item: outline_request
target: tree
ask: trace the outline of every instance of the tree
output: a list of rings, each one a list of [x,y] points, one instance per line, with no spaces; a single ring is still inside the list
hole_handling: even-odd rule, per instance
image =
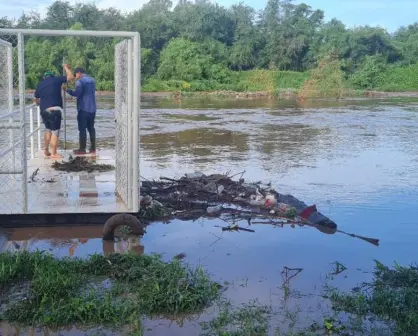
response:
[[[387,31],[382,28],[377,28],[365,26],[366,27],[360,27],[349,31],[348,44],[348,50],[344,56],[352,63],[351,72],[355,71],[363,62],[366,56],[382,55],[387,63],[393,63],[401,59],[400,50],[396,47]]]
[[[72,11],[72,18],[73,22],[79,23],[87,30],[94,30],[99,29],[100,20],[103,15],[99,10],[95,4],[89,4],[77,3],[74,7]]]
[[[267,40],[265,54],[268,60],[268,64],[269,68],[277,68],[285,70],[305,70],[309,65],[313,63],[314,55],[309,54],[311,44],[313,43],[316,32],[322,23],[324,13],[318,10],[314,11],[307,4],[294,5],[292,0],[269,0],[263,15],[263,27]]]
[[[213,38],[229,46],[233,44],[234,23],[230,15],[229,11],[222,7],[207,0],[198,0],[194,3],[186,2],[179,3],[175,8],[173,12],[173,27],[176,32],[178,32],[178,36],[181,36],[197,42],[202,41],[207,38]]]
[[[172,0],[150,0],[140,8],[125,14],[114,8],[100,9],[93,3],[72,3],[62,0],[53,2],[48,8],[45,19],[36,12],[24,13],[17,21],[4,17],[0,18],[0,27],[63,29],[128,30],[140,32],[142,52],[141,66],[143,79],[148,80],[157,78],[167,80],[215,81],[219,83],[231,83],[232,71],[259,69],[289,70],[302,72],[317,68],[325,69],[323,60],[332,55],[335,69],[339,66],[344,70],[344,78],[358,87],[367,88],[377,85],[376,79],[382,68],[394,72],[395,67],[416,65],[418,60],[418,22],[401,28],[392,35],[382,28],[365,26],[349,29],[340,21],[334,19],[324,23],[324,11],[316,10],[305,4],[291,0],[268,0],[264,10],[257,11],[241,2],[228,8],[221,6],[210,0],[179,0],[174,8]],[[28,64],[26,68],[29,86],[34,86],[46,67],[60,72],[63,57],[73,65],[83,66],[97,79],[98,87],[106,90],[113,88],[114,46],[120,39],[105,38],[43,37],[26,37],[27,44],[25,54]],[[16,38],[2,37],[16,44]],[[402,76],[410,72],[401,70]]]
[[[413,24],[406,27],[401,27],[399,30],[395,32],[394,37],[394,42],[396,43],[402,54],[404,63],[409,65],[417,63],[418,57],[418,22]]]
[[[314,49],[318,56],[324,56],[332,53],[338,55],[338,57],[343,58],[347,53],[349,48],[348,43],[348,39],[349,37],[348,32],[344,24],[340,21],[336,19],[332,19],[332,20],[326,23],[321,27],[316,35],[314,43]]]
[[[23,14],[19,19],[16,24],[16,28],[29,29],[27,28],[36,29],[41,28],[42,22],[40,13],[35,11],[30,11],[28,14],[24,13]]]
[[[30,39],[25,46],[25,52],[27,56],[27,60],[26,61],[27,65],[25,69],[27,74],[26,79],[28,88],[34,88],[41,79],[45,71],[50,70],[58,74],[62,72],[62,59],[60,51],[52,41],[46,40],[41,41],[34,39]]]
[[[232,69],[239,70],[247,70],[253,68],[257,63],[258,51],[262,44],[260,37],[254,24],[255,18],[255,11],[251,7],[241,4],[232,6],[232,12],[231,16],[234,21],[235,30],[234,35],[234,42],[230,53],[229,62]]]
[[[46,18],[44,22],[44,27],[50,29],[68,29],[74,24],[73,15],[73,8],[68,1],[55,1],[52,5],[48,7]]]
[[[135,31],[139,31],[141,35],[141,40],[143,47],[153,49],[158,54],[170,39],[175,35],[173,31],[171,19],[172,13],[170,10],[172,6],[172,2],[169,0],[149,0],[151,1],[144,5],[142,9],[132,12],[127,18],[127,29]]]
[[[171,41],[161,54],[160,63],[157,74],[158,74],[159,78],[167,80],[172,79],[184,80],[189,82],[194,80],[205,79],[217,79],[224,82],[227,79],[228,71],[226,67],[216,62],[214,57],[206,52],[201,44],[182,38],[176,38]]]
[[[0,28],[8,28],[12,27],[12,21],[10,20],[6,17],[0,17]]]

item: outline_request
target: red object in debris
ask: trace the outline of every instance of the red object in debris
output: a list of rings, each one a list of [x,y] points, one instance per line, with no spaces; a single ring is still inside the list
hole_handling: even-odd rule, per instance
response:
[[[300,217],[304,219],[308,219],[311,214],[318,211],[317,210],[315,203],[314,205],[308,207],[303,210],[299,215]]]

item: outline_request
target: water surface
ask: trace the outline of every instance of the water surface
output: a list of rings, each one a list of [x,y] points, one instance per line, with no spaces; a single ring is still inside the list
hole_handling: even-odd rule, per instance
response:
[[[217,226],[226,224],[216,219],[185,222],[176,220],[169,223],[153,223],[141,241],[120,243],[113,245],[104,244],[101,239],[101,230],[93,227],[70,229],[61,228],[43,229],[16,229],[10,231],[9,243],[3,245],[3,249],[29,248],[47,250],[59,256],[84,256],[94,253],[133,250],[139,253],[164,253],[167,260],[180,253],[186,253],[185,261],[194,265],[203,265],[216,280],[234,283],[225,294],[236,303],[246,302],[257,297],[261,303],[283,306],[284,299],[282,271],[284,267],[304,269],[291,282],[292,289],[300,292],[304,297],[288,300],[289,307],[302,309],[300,325],[310,325],[310,318],[317,317],[318,296],[326,276],[337,261],[349,268],[332,282],[344,289],[349,289],[370,277],[374,258],[388,264],[408,264],[416,261],[416,238],[418,234],[418,149],[416,138],[418,131],[418,102],[398,100],[360,101],[348,100],[340,102],[320,101],[312,104],[295,102],[195,100],[179,102],[150,98],[143,102],[141,114],[141,175],[146,178],[179,177],[185,173],[199,170],[205,173],[245,172],[244,179],[260,181],[271,181],[274,188],[281,193],[290,193],[309,204],[317,204],[318,209],[337,223],[339,229],[346,232],[381,239],[378,247],[361,240],[340,233],[328,234],[309,227],[254,225],[255,233],[222,232]],[[182,329],[178,324],[160,320],[146,322],[148,335],[198,335],[197,321],[186,322]],[[97,130],[100,147],[114,146],[114,117],[111,103],[106,103],[98,113]],[[69,109],[67,136],[70,145],[76,145],[75,109]]]

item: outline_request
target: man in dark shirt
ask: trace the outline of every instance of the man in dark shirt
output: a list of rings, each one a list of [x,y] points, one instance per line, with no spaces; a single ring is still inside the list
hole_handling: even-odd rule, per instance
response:
[[[94,125],[96,112],[96,83],[94,79],[86,74],[83,68],[76,68],[74,72],[77,80],[75,90],[68,89],[67,93],[72,96],[77,98],[77,117],[79,133],[79,148],[73,151],[75,154],[80,155],[86,154],[87,133],[86,129],[89,133],[91,146],[89,153],[94,155],[96,152],[96,134]]]
[[[65,64],[64,69],[66,73],[66,76],[55,76],[52,71],[46,71],[43,78],[38,85],[35,91],[35,103],[40,105],[40,111],[43,122],[45,126],[44,141],[44,153],[46,158],[53,158],[58,159],[63,157],[57,153],[59,134],[61,126],[63,102],[62,99],[62,85],[67,82],[73,80],[74,77],[69,66]],[[51,153],[49,150],[49,146],[51,143]]]

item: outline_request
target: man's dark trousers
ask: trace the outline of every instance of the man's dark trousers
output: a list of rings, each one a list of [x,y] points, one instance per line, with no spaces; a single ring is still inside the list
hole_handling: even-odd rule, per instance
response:
[[[87,135],[87,130],[89,133],[91,145],[90,151],[96,151],[96,136],[94,124],[95,118],[96,113],[92,113],[83,111],[78,111],[77,119],[78,123],[79,137],[79,151],[86,151]]]

